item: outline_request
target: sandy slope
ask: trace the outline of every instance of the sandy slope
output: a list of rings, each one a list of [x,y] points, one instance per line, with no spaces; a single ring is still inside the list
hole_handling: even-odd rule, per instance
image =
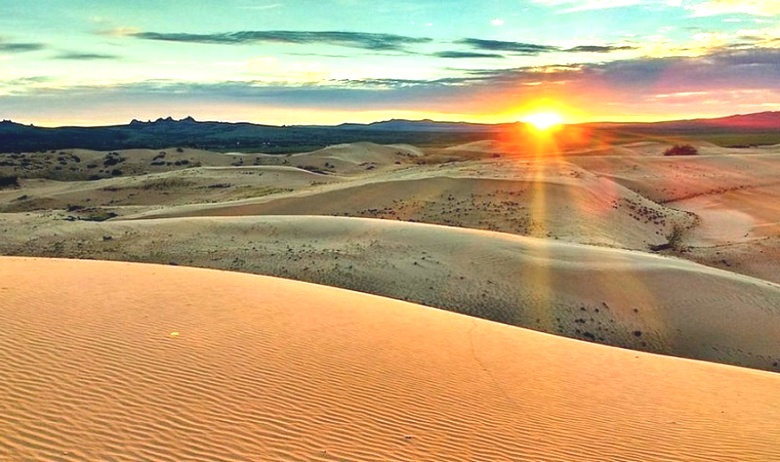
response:
[[[625,156],[573,157],[568,160],[596,174],[610,179],[668,207],[695,213],[699,218],[699,225],[687,231],[684,241],[691,248],[681,256],[709,265],[762,278],[780,283],[780,175],[780,150],[776,145],[762,148],[734,149],[707,147],[704,151],[707,155],[692,157]]]
[[[136,217],[143,218],[202,216],[283,215],[339,215],[422,222],[562,239],[567,241],[646,250],[650,245],[664,243],[667,235],[676,222],[688,227],[693,224],[692,215],[659,205],[608,179],[598,177],[558,158],[540,160],[499,160],[407,168],[385,174],[330,185],[326,187],[233,202],[165,208],[151,211]]]
[[[317,151],[290,155],[285,158],[290,165],[311,166],[327,172],[333,172],[342,174],[349,173],[361,173],[372,170],[386,168],[409,161],[422,156],[423,152],[419,148],[409,145],[380,145],[367,142],[333,145]]]
[[[673,258],[495,233],[395,221],[329,217],[218,217],[120,221],[101,223],[64,223],[56,229],[46,228],[24,238],[32,240],[7,249],[7,233],[0,227],[0,252],[9,253],[170,263],[234,270],[286,277],[393,297],[556,334],[641,350],[777,371],[780,358],[780,286]]]
[[[777,370],[776,286],[666,260],[625,257],[583,250],[548,259],[564,248],[555,242],[585,243],[647,251],[649,245],[664,243],[675,223],[687,228],[679,248],[668,253],[711,266],[780,283],[780,165],[777,147],[733,150],[701,145],[702,156],[667,158],[660,156],[665,145],[647,142],[597,148],[563,155],[509,156],[495,143],[479,143],[423,152],[410,146],[340,145],[309,153],[281,156],[257,154],[221,154],[190,150],[130,151],[113,154],[81,151],[10,157],[25,174],[72,172],[81,175],[107,169],[105,159],[121,157],[122,176],[94,181],[58,181],[22,177],[21,188],[0,188],[0,253],[6,254],[118,259],[185,264],[285,276],[391,296],[579,338],[623,346]],[[471,234],[451,230],[365,225],[358,221],[317,220],[304,215],[341,215],[434,223],[549,238],[548,244],[501,244],[507,238],[481,237],[472,243]],[[90,223],[82,221],[113,217],[173,217],[168,220]],[[192,216],[224,216],[200,221]],[[282,220],[269,215],[301,216]],[[153,173],[131,177],[127,173]]]
[[[120,263],[4,258],[0,262],[0,384],[0,457],[4,460],[194,460],[227,461],[276,460],[363,461],[395,460],[586,461],[764,461],[780,459],[780,403],[777,396],[780,377],[769,373],[644,354],[573,341],[371,296],[278,279],[201,270]]]

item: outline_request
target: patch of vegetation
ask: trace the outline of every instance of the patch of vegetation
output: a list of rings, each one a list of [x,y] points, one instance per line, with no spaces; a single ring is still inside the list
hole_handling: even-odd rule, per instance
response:
[[[252,186],[248,186],[250,185],[237,189],[235,195],[230,198],[235,200],[252,198],[287,192],[292,192],[293,188],[280,188],[264,186],[260,187]]]
[[[682,144],[680,145],[676,145],[664,151],[663,156],[690,156],[699,154],[697,148],[689,144]]]
[[[180,178],[159,178],[157,179],[153,179],[147,180],[140,185],[140,188],[144,190],[163,190],[193,186],[195,184],[193,181]]]
[[[314,173],[323,175],[327,175],[329,172],[325,170],[315,166],[309,165],[304,165],[300,166],[297,166],[298,168]]]
[[[6,176],[0,176],[0,189],[9,188],[16,188],[20,187],[19,179],[17,175],[10,175]]]
[[[109,152],[104,158],[103,163],[104,167],[114,166],[126,161],[126,158],[120,156],[119,152]]]
[[[113,212],[97,209],[88,209],[85,215],[79,217],[80,220],[85,221],[102,222],[118,216],[115,212]]]
[[[681,251],[685,249],[683,242],[686,228],[678,224],[675,224],[670,232],[665,236],[668,242],[657,245],[650,245],[649,247],[651,251],[662,251],[666,250]]]

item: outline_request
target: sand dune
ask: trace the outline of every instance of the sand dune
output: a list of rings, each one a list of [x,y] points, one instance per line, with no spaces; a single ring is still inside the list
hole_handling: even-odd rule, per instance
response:
[[[320,150],[306,153],[295,154],[286,158],[291,165],[304,164],[336,173],[361,173],[383,167],[391,167],[397,163],[403,163],[422,156],[423,152],[419,148],[409,145],[380,145],[373,143],[366,142],[362,143],[356,143],[333,145]]]
[[[777,149],[726,149],[702,145],[700,157],[661,157],[664,144],[649,142],[607,147],[603,151],[492,158],[493,142],[423,152],[410,146],[340,145],[310,153],[278,156],[169,150],[163,158],[155,151],[108,153],[48,153],[30,161],[45,164],[80,157],[62,169],[84,169],[87,163],[120,157],[122,170],[154,173],[89,181],[56,181],[24,177],[0,191],[0,254],[117,259],[200,266],[282,276],[385,295],[596,342],[774,370],[778,369],[776,286],[733,274],[737,273],[780,283],[780,210],[776,205],[780,191]],[[667,242],[676,224],[684,231],[674,247],[663,252],[728,271],[714,272],[675,260],[606,252],[556,245],[563,242],[642,250]],[[392,225],[399,220],[489,230],[538,237],[547,241],[511,241],[511,237],[469,233],[460,230]],[[334,221],[329,215],[386,219],[382,224],[357,220]],[[476,161],[462,150],[483,151]],[[17,168],[29,158],[11,157]],[[445,150],[454,161],[442,161]],[[196,160],[206,165],[189,169]]]
[[[712,266],[780,283],[780,205],[780,165],[776,147],[745,149],[731,149],[707,147],[703,151],[709,155],[682,158],[678,157],[573,157],[568,160],[594,173],[608,178],[668,207],[695,213],[699,218],[698,225],[688,230],[684,237],[685,246],[691,247],[681,256]]]
[[[0,191],[0,212],[22,212],[45,209],[66,209],[72,206],[87,207],[104,206],[123,213],[120,207],[133,206],[158,206],[231,201],[293,191],[309,187],[313,184],[326,184],[340,181],[339,177],[318,174],[291,166],[248,166],[244,167],[203,167],[126,177],[110,178],[92,181],[66,182],[38,179],[24,180],[24,194],[15,190]]]
[[[562,239],[567,241],[646,250],[650,246],[666,242],[666,236],[675,224],[690,226],[694,224],[693,216],[655,203],[612,181],[598,177],[567,162],[552,159],[538,162],[516,160],[427,168],[407,169],[383,176],[361,181],[342,182],[327,188],[232,203],[212,204],[154,210],[136,217],[149,218],[200,216],[284,215],[339,215],[422,222],[506,232],[524,235]]]
[[[226,269],[292,278],[392,297],[546,332],[628,348],[778,371],[780,344],[780,286],[673,258],[488,232],[393,221],[329,217],[265,216],[188,218],[68,224],[57,229],[46,229],[29,236],[30,242],[13,247],[17,254],[146,261]]]
[[[0,354],[4,359],[0,374],[0,458],[7,460],[199,460],[222,461],[275,460],[363,461],[396,460],[594,461],[617,460],[670,461],[763,461],[780,459],[777,392],[780,375],[645,354],[573,341],[372,296],[277,279],[202,270],[120,263],[4,258],[0,267]]]

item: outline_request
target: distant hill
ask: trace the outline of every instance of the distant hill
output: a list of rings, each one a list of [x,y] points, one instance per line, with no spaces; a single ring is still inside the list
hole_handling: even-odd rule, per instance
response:
[[[150,121],[133,120],[127,125],[92,127],[71,127],[43,128],[6,121],[0,122],[0,152],[25,152],[74,148],[101,150],[112,150],[138,148],[160,149],[176,146],[189,147],[220,151],[234,151],[278,153],[298,152],[318,149],[333,144],[369,141],[383,144],[408,143],[424,146],[433,144],[469,142],[490,137],[501,130],[501,126],[431,122],[392,121],[366,125],[348,124],[341,126],[276,126],[247,123],[199,122],[190,117],[180,120],[168,117]]]
[[[69,127],[45,128],[19,124],[8,120],[0,122],[0,152],[23,152],[77,148],[108,150],[143,148],[159,149],[179,146],[221,151],[234,151],[278,153],[298,152],[317,149],[333,144],[369,141],[382,144],[407,143],[422,146],[463,143],[488,139],[499,139],[511,130],[514,134],[524,123],[486,124],[396,119],[366,124],[349,123],[336,126],[278,126],[247,123],[201,122],[189,117],[177,121],[169,117],[146,122],[135,120],[126,125],[95,127]],[[579,126],[593,131],[591,135],[619,139],[642,136],[693,136],[727,144],[739,142],[731,135],[748,134],[751,144],[780,144],[780,112],[764,112],[713,119],[684,120],[650,123],[592,123]]]
[[[668,130],[688,130],[693,131],[707,129],[718,129],[732,131],[749,131],[780,130],[780,112],[760,112],[762,113],[743,114],[717,118],[707,118],[641,123],[597,123],[583,124],[597,128],[627,128],[655,130],[659,129]]]
[[[398,131],[415,132],[419,131],[430,132],[481,132],[490,133],[504,130],[513,127],[522,126],[523,124],[518,122],[509,124],[485,124],[462,122],[448,122],[434,121],[429,119],[419,120],[392,119],[387,121],[375,122],[367,124],[360,124],[348,123],[339,125],[333,128],[344,130],[360,130],[383,131]]]

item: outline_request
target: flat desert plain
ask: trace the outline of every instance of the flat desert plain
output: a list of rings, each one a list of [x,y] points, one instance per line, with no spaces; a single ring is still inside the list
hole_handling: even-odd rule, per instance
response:
[[[495,141],[436,148],[358,143],[291,155],[216,153],[186,149],[103,152],[77,150],[9,155],[0,175],[8,178],[0,192],[0,255],[0,352],[3,356],[0,420],[0,456],[13,460],[779,460],[780,359],[780,146],[731,149],[699,142],[697,156],[663,157],[668,144],[652,141],[565,152],[517,152]]]

